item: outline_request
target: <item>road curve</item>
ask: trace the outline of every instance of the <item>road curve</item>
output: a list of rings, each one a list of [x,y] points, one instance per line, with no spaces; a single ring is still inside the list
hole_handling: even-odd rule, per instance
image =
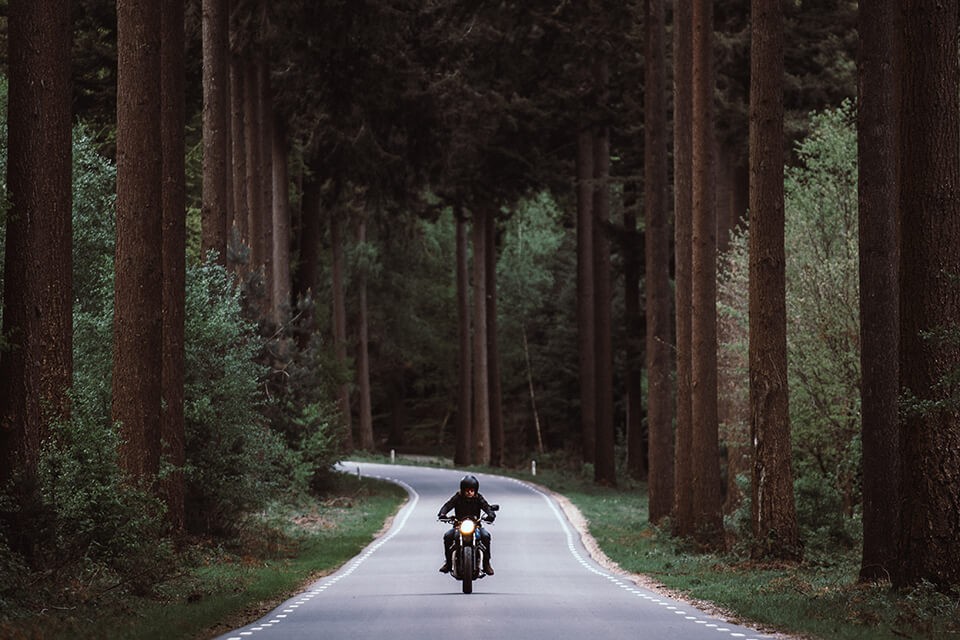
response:
[[[435,519],[439,506],[457,490],[462,471],[366,463],[343,463],[345,471],[394,481],[406,489],[410,497],[387,531],[337,572],[317,581],[256,622],[220,636],[218,640],[385,639],[447,640],[461,634],[511,639],[538,640],[629,638],[687,640],[767,639],[775,636],[723,621],[687,604],[642,586],[594,562],[556,501],[537,488],[515,479],[479,474],[480,490],[489,502],[502,505],[496,522],[492,526],[492,563],[497,574],[475,582],[472,595],[462,595],[460,583],[436,571],[443,560],[441,538],[446,526]]]

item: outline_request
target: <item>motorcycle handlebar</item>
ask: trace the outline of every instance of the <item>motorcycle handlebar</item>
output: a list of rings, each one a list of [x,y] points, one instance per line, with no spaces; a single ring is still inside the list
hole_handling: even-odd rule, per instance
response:
[[[458,521],[455,517],[438,517],[438,521],[450,524],[454,524]],[[487,523],[491,524],[495,521],[488,516],[483,516],[485,517],[480,518],[481,521]]]

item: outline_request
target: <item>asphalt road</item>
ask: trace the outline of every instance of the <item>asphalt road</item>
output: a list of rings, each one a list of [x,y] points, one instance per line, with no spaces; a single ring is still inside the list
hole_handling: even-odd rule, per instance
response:
[[[480,491],[489,502],[502,505],[495,523],[488,528],[492,535],[491,559],[496,574],[475,582],[473,594],[463,595],[460,582],[437,571],[442,562],[442,535],[447,526],[435,520],[439,508],[458,488],[461,471],[363,463],[346,463],[349,472],[389,479],[404,486],[411,497],[394,520],[391,528],[338,571],[316,582],[257,622],[220,636],[220,640],[375,639],[447,640],[461,636],[533,640],[632,638],[682,640],[762,639],[773,636],[722,621],[696,608],[635,584],[629,577],[605,569],[591,559],[578,534],[553,498],[518,480],[480,474]]]

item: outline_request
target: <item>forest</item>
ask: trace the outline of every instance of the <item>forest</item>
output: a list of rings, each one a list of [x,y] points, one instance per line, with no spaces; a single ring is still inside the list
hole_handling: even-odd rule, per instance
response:
[[[799,562],[809,548],[861,548],[860,580],[902,587],[924,583],[954,595],[960,587],[960,10],[957,3],[829,0],[700,2],[568,0],[0,0],[3,210],[0,363],[0,603],[17,603],[27,584],[102,581],[148,592],[170,572],[174,555],[192,540],[229,540],[270,503],[297,495],[323,496],[337,462],[353,454],[418,453],[481,468],[550,467],[591,478],[599,486],[641,481],[649,494],[649,520],[701,550],[731,549],[757,561]]]

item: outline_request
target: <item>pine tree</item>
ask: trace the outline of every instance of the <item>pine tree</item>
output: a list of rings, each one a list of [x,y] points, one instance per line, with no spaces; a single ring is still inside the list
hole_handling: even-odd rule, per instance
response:
[[[9,4],[9,59],[8,146],[6,186],[9,200],[6,222],[3,300],[3,336],[9,341],[0,355],[0,486],[17,477],[22,499],[31,501],[42,443],[47,439],[49,423],[69,416],[68,390],[72,380],[72,192],[70,7],[54,0],[12,0]],[[14,524],[11,545],[29,553],[30,532]]]
[[[670,515],[673,502],[674,480],[674,457],[671,373],[671,308],[669,275],[670,245],[667,200],[667,175],[664,41],[664,0],[646,0],[646,24],[644,150],[646,294],[646,325],[647,331],[646,356],[648,379],[649,482],[650,520],[655,523]]]
[[[157,478],[160,462],[162,330],[162,286],[157,274],[162,272],[162,155],[156,152],[162,147],[161,132],[160,40],[161,12],[159,1],[137,2],[121,0],[118,5],[117,202],[117,237],[115,263],[113,386],[113,419],[121,424],[121,463],[133,480],[152,487]]]
[[[783,17],[781,4],[755,0],[752,5],[752,30],[750,124],[750,259],[749,346],[751,439],[753,443],[752,520],[757,556],[797,560],[800,554],[799,532],[794,504],[787,371],[786,306],[784,241],[783,106]]]
[[[960,104],[960,64],[957,35],[960,24],[960,5],[929,0],[914,2],[904,14],[903,64],[900,68],[902,95],[900,130],[900,340],[899,361],[901,397],[907,398],[903,412],[901,523],[899,556],[902,562],[893,581],[896,586],[915,584],[925,580],[945,590],[960,584],[960,518],[956,517],[960,496],[960,411],[958,405],[957,371],[960,360],[957,320],[960,315]]]
[[[167,520],[175,530],[182,529],[185,519],[185,487],[182,467],[185,461],[185,433],[184,410],[186,236],[185,135],[185,37],[183,0],[166,0],[162,8],[161,77],[162,161],[162,270],[163,276],[162,299],[162,411],[161,432],[162,452],[172,467],[160,485],[167,508]]]
[[[228,125],[229,69],[228,65],[229,45],[229,13],[228,0],[202,0],[203,63],[203,203],[201,220],[202,228],[202,250],[204,255],[211,250],[218,252],[218,260],[225,263],[228,225],[227,200],[227,143],[230,132]]]
[[[894,0],[861,0],[859,16],[860,50],[859,59],[858,138],[861,382],[861,412],[863,519],[863,547],[859,579],[867,581],[886,581],[895,573],[899,529],[900,475],[900,437],[897,399],[899,379],[898,358],[890,355],[898,352],[899,309],[897,279],[897,214],[898,180],[896,147],[897,131],[897,107],[895,46],[898,5]]]
[[[691,341],[692,319],[692,137],[691,130],[692,112],[692,3],[688,0],[676,0],[674,11],[673,38],[674,150],[674,212],[676,347],[677,352],[676,369],[677,382],[676,399],[675,494],[673,512],[673,534],[684,537],[692,536],[694,528],[693,512],[692,407],[691,375],[692,371]]]
[[[691,447],[694,535],[700,543],[709,546],[718,544],[722,526],[719,458],[717,390],[716,269],[715,146],[714,129],[713,18],[713,5],[708,2],[694,2],[692,14],[693,33],[692,108],[692,195],[691,364],[692,432]]]

